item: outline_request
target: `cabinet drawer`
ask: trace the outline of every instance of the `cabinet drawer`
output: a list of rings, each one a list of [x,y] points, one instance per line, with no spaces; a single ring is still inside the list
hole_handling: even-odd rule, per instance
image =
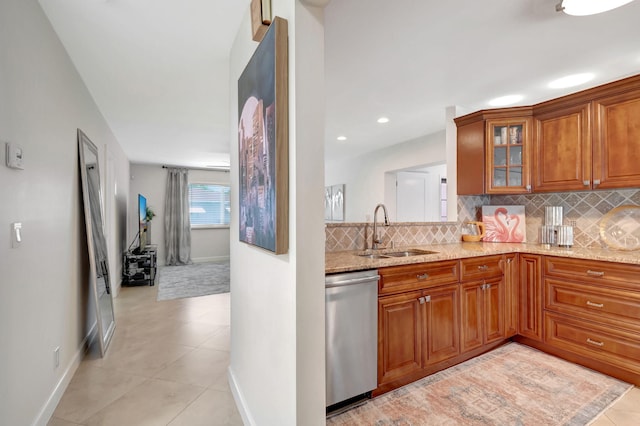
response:
[[[640,334],[602,326],[589,322],[545,312],[545,342],[557,348],[567,350],[577,354],[591,358],[638,373],[640,373]]]
[[[488,256],[472,258],[466,258],[461,260],[461,281],[466,281],[492,277],[502,275],[503,271],[501,267],[502,255],[496,255],[492,256]]]
[[[640,266],[627,264],[556,257],[546,256],[544,262],[544,270],[545,276],[563,278],[567,278],[584,282],[597,283],[601,285],[607,285],[631,289],[636,289],[640,290]]]
[[[443,284],[458,283],[458,260],[451,261],[433,262],[382,268],[378,270],[380,276],[379,287],[379,294],[389,294],[419,289]]]
[[[561,313],[576,315],[583,318],[616,326],[627,326],[640,331],[640,293],[601,287],[587,284],[572,283],[549,278],[545,278],[545,309]]]

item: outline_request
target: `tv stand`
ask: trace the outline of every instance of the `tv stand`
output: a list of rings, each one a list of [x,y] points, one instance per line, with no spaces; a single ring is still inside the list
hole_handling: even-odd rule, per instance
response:
[[[129,251],[124,254],[122,286],[148,285],[152,287],[155,283],[155,279],[157,270],[157,246],[153,245],[148,245],[140,250],[139,248]]]

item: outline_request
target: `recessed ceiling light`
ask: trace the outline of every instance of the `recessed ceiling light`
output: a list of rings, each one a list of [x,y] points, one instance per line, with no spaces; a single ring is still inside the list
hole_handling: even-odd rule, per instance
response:
[[[377,119],[377,122],[382,124],[387,123],[389,122],[389,118],[385,117],[381,117]]]
[[[522,100],[525,97],[522,95],[513,94],[515,95],[508,95],[496,98],[493,99],[488,102],[490,106],[505,106],[514,104]]]
[[[556,11],[562,11],[568,15],[579,16],[583,16],[592,15],[608,11],[622,6],[634,0],[563,0],[556,5]]]
[[[577,86],[587,82],[594,78],[594,74],[590,73],[582,73],[580,74],[576,74],[570,75],[551,81],[548,85],[548,87],[553,88],[565,88]]]
[[[343,141],[347,140],[347,137],[345,136],[341,136],[343,135],[337,137],[338,142],[339,141]]]

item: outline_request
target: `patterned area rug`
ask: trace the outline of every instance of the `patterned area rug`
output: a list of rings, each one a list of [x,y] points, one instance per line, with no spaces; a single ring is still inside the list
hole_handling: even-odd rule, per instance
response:
[[[224,262],[196,263],[190,265],[170,266],[159,267],[158,290],[157,300],[165,300],[201,296],[220,293],[225,293],[230,291],[230,272],[229,261]]]
[[[632,385],[568,362],[517,343],[510,343],[491,352],[432,375],[369,401],[365,404],[327,420],[327,425],[535,425],[586,425],[630,389]]]

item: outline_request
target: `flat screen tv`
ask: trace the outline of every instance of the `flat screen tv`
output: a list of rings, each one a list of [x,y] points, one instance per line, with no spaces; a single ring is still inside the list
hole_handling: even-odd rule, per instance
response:
[[[146,198],[142,195],[138,193],[138,208],[139,230],[138,247],[137,251],[140,252],[144,250],[148,243],[147,238],[147,222],[146,218],[147,202]]]

